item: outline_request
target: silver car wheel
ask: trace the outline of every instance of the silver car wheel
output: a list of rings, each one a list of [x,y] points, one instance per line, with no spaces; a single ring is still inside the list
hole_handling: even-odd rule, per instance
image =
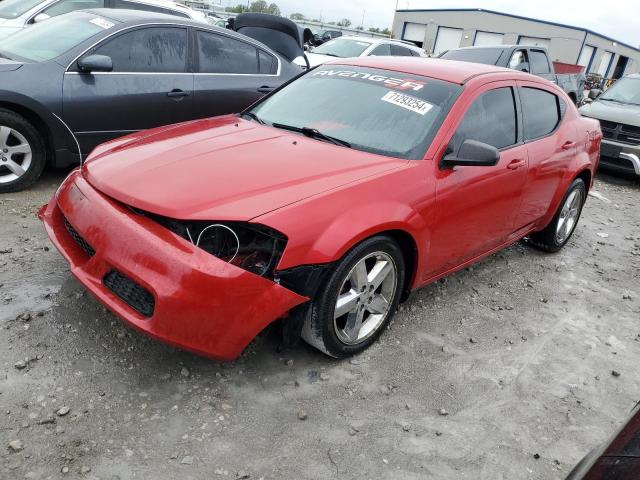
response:
[[[384,252],[376,252],[366,256],[355,265],[343,281],[334,311],[334,328],[336,335],[341,342],[347,345],[355,345],[361,343],[376,333],[389,314],[396,290],[397,282],[397,267],[392,257]]]
[[[556,229],[556,243],[560,245],[567,241],[575,228],[579,217],[583,201],[583,194],[581,190],[577,189],[572,191],[565,201],[561,211]]]
[[[14,181],[25,175],[31,166],[32,158],[32,149],[25,136],[18,131],[10,127],[0,125],[0,183],[6,183]]]

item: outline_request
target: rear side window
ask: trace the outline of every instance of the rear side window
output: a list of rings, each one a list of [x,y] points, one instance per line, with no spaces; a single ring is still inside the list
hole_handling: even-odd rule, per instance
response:
[[[51,17],[68,13],[76,10],[96,8],[103,8],[105,3],[104,0],[63,0],[41,11]]]
[[[128,9],[145,11],[157,13],[160,13],[177,16],[184,18],[189,18],[189,16],[185,13],[165,8],[158,7],[146,4],[131,1],[123,0],[114,0],[113,8],[122,9]]]
[[[522,104],[525,140],[533,140],[547,135],[554,131],[560,121],[560,100],[556,95],[544,90],[528,87],[520,88],[520,95]]]
[[[391,55],[394,56],[413,56],[413,52],[410,49],[396,45],[391,45]]]
[[[258,58],[258,52],[257,48],[245,42],[224,36],[198,31],[198,47],[199,69],[201,73],[253,74],[259,73]]]
[[[166,73],[182,73],[186,71],[187,48],[187,30],[183,28],[150,27],[139,29],[120,35],[97,48],[93,53],[108,56],[113,60],[113,72],[143,72]]]
[[[551,72],[550,66],[549,64],[547,55],[543,51],[535,50],[530,50],[529,59],[530,59],[531,73],[538,74],[547,74]]]
[[[459,126],[449,146],[448,152],[456,154],[464,141],[469,139],[479,141],[495,147],[495,148],[502,149],[517,143],[517,122],[515,102],[513,91],[511,87],[503,87],[486,92],[476,99],[466,113],[462,122]]]
[[[277,74],[277,60],[271,55],[261,50],[258,50],[259,62],[259,74]]]
[[[372,56],[390,56],[391,54],[391,49],[389,44],[381,44],[374,48],[374,50],[369,54]]]

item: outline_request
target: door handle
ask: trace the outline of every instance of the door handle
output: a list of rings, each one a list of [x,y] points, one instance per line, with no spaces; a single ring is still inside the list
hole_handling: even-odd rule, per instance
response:
[[[564,143],[561,148],[564,150],[569,150],[575,147],[576,145],[576,143],[572,141],[568,141]]]
[[[268,94],[266,93],[271,93],[275,88],[276,87],[262,86],[257,89],[257,90],[259,93]]]
[[[179,89],[174,89],[166,94],[168,98],[178,99],[186,97],[190,95],[189,93]]]
[[[515,170],[526,165],[526,163],[525,159],[513,159],[507,166],[507,168],[511,170]]]

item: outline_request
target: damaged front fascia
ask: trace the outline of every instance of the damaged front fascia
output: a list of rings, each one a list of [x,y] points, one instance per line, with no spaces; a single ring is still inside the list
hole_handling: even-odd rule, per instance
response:
[[[296,345],[300,339],[304,323],[311,311],[312,302],[316,297],[319,290],[332,268],[334,264],[323,264],[321,265],[312,265],[295,267],[287,270],[276,272],[276,281],[282,286],[302,296],[310,298],[310,301],[296,307],[290,311],[286,320],[283,324],[282,331],[283,341],[285,345],[291,347]]]

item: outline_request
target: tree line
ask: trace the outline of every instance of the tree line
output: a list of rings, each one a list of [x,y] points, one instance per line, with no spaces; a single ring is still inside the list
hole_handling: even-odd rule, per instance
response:
[[[281,11],[279,7],[276,3],[269,3],[264,0],[256,0],[246,4],[239,4],[234,7],[227,7],[226,11],[230,13],[234,13],[238,14],[248,12],[264,13],[281,16]],[[308,21],[347,28],[352,26],[352,20],[345,18],[337,21],[323,22],[319,19],[306,17],[303,13],[293,13],[288,17],[292,20],[297,21]],[[391,31],[387,28],[382,29],[373,27],[368,29],[369,32],[391,36]],[[364,30],[363,26],[357,26],[356,30]]]

